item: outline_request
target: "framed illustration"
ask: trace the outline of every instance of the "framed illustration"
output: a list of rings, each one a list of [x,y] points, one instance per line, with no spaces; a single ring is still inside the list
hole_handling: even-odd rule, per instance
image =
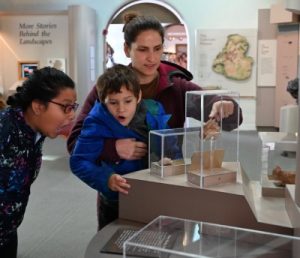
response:
[[[257,29],[240,28],[238,29],[201,29],[197,30],[196,39],[196,47],[195,51],[197,72],[196,70],[194,81],[203,87],[208,87],[212,85],[218,87],[223,90],[227,90],[239,92],[241,97],[252,98],[256,96],[257,75]],[[271,63],[266,66],[269,69]]]
[[[38,69],[39,63],[38,61],[19,61],[18,64],[18,70],[19,80],[24,80],[30,76],[33,72],[34,70]]]

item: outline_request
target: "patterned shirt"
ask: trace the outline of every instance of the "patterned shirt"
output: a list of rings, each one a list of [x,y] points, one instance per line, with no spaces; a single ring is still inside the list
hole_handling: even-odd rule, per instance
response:
[[[22,110],[18,109],[8,108],[0,111],[0,246],[5,244],[12,234],[16,232],[18,226],[21,224],[27,204],[31,185],[38,175],[41,164],[42,151],[42,147],[45,137],[43,136],[38,138],[38,134],[34,131],[26,124]]]

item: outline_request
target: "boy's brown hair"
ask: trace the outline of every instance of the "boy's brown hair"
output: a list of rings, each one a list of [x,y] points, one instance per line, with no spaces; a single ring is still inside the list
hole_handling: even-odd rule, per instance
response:
[[[139,82],[137,76],[133,70],[133,69],[128,66],[117,64],[110,68],[109,68],[98,78],[96,86],[97,91],[100,102],[104,103],[105,99],[108,94],[115,93],[119,93],[122,87],[125,86],[127,90],[132,92],[136,98],[139,98],[140,91],[140,87]]]

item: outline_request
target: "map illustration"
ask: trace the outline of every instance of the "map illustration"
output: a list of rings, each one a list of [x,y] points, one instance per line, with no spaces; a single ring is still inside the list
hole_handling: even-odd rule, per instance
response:
[[[236,80],[240,81],[248,79],[251,76],[253,63],[254,61],[252,57],[247,55],[249,47],[249,43],[246,37],[239,34],[231,34],[227,36],[227,41],[221,52],[219,52],[213,61],[212,68],[214,72],[224,75],[227,78]]]

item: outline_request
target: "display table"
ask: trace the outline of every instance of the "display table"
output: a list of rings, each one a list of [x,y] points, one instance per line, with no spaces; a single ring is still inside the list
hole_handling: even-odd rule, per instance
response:
[[[175,218],[170,218],[177,221],[176,224],[166,216],[166,222],[156,223],[159,227],[153,227],[154,224],[164,216],[160,216],[147,225],[119,219],[106,226],[93,237],[87,247],[84,258],[120,258],[122,254],[114,254],[99,252],[103,247],[112,237],[116,231],[123,228],[144,229],[138,232],[136,239],[135,237],[129,242],[132,247],[136,244],[146,246],[143,250],[147,250],[147,246],[142,241],[147,241],[143,232],[155,232],[161,236],[160,231],[165,232],[176,232],[177,238],[176,245],[170,249],[165,251],[171,254],[180,251],[181,257],[183,252],[186,253],[186,257],[192,254],[196,256],[208,254],[212,257],[219,257],[220,253],[230,253],[230,257],[235,257],[237,249],[241,257],[245,254],[252,254],[257,253],[257,257],[269,257],[271,253],[279,255],[278,257],[299,257],[297,256],[291,256],[291,252],[298,253],[300,238],[297,238],[297,242],[293,242],[293,237],[285,236],[278,234],[273,235],[269,233],[264,234],[262,231],[255,231],[239,228],[232,228],[216,224],[210,224],[194,221],[183,220]],[[168,224],[175,227],[176,230],[170,230]],[[178,222],[183,221],[182,230],[179,226]],[[204,236],[200,237],[200,229]],[[184,240],[180,240],[180,233]],[[128,247],[128,243],[125,250],[129,251]],[[152,248],[149,244],[149,251]],[[160,244],[156,240],[155,244]],[[183,248],[179,248],[184,244]],[[203,226],[199,227],[200,223]],[[291,248],[292,244],[295,247]],[[144,236],[139,237],[140,234]],[[127,257],[133,257],[131,255]]]
[[[223,184],[203,189],[191,184],[187,182],[185,175],[180,175],[162,178],[150,174],[148,169],[131,173],[125,176],[131,186],[131,192],[127,195],[120,195],[119,211],[120,219],[107,226],[94,236],[86,249],[85,258],[95,258],[100,257],[115,258],[121,255],[106,254],[99,251],[119,228],[132,225],[140,227],[146,224],[161,215],[232,226],[248,229],[253,229],[289,235],[293,235],[295,228],[299,228],[299,223],[294,223],[299,221],[299,213],[294,212],[294,202],[290,201],[286,202],[286,198],[266,197],[261,194],[261,186],[260,181],[251,180],[248,176],[251,172],[246,174],[241,167],[236,183]],[[260,137],[263,137],[263,143],[275,140],[292,141],[288,149],[293,151],[294,145],[294,139],[290,139],[286,133],[275,133],[259,133]],[[293,219],[291,223],[289,215],[289,211],[293,211]],[[294,193],[290,189],[289,194]]]

